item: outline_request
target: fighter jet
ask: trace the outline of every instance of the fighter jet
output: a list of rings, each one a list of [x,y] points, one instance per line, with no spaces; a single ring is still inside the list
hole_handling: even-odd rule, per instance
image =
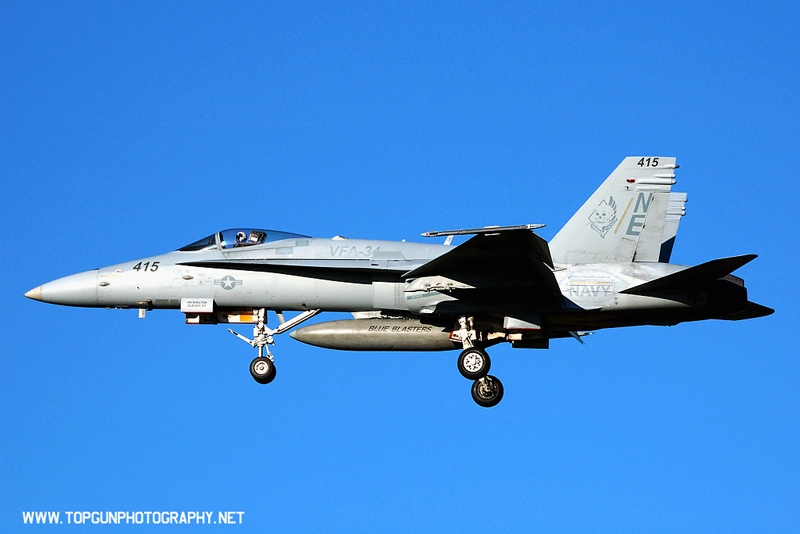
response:
[[[219,231],[172,252],[60,278],[25,293],[28,298],[72,307],[137,308],[142,318],[147,310],[174,309],[184,312],[187,324],[253,323],[253,338],[228,330],[258,350],[249,368],[254,380],[265,385],[275,378],[273,339],[321,312],[351,312],[354,318],[313,324],[291,331],[293,339],[319,347],[357,351],[425,351],[460,350],[456,367],[472,384],[471,395],[479,406],[494,407],[503,397],[503,384],[490,371],[487,348],[506,341],[516,348],[548,348],[551,338],[581,338],[595,330],[640,325],[668,325],[708,319],[739,320],[767,316],[775,310],[750,302],[742,279],[730,274],[755,258],[756,254],[722,258],[691,267],[668,263],[681,217],[685,214],[686,194],[671,191],[678,165],[670,157],[628,157],[620,164],[549,243],[533,232],[543,224],[426,232],[423,237],[446,237],[444,244],[431,244],[335,238],[327,239],[277,231],[247,228]],[[455,235],[473,236],[458,246],[450,244]],[[269,311],[277,316],[275,328],[267,327]],[[284,311],[301,312],[287,321]]]

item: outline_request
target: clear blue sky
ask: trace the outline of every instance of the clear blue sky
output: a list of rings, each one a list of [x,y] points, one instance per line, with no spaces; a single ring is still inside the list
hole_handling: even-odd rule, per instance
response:
[[[797,532],[800,528],[800,427],[797,290],[800,39],[798,3],[768,2],[607,3],[427,2],[44,3],[16,2],[0,5],[0,174],[4,189],[0,214],[7,241],[0,268],[6,291],[0,314],[0,531],[148,531],[147,527],[24,527],[22,511],[244,510],[243,525],[205,529],[245,532]],[[456,367],[456,353],[346,353],[307,347],[285,336],[276,341],[278,377],[269,387],[256,385],[247,370],[254,351],[219,327],[185,326],[179,311],[149,312],[62,308],[24,299],[23,292],[60,276],[172,250],[225,227],[266,227],[311,235],[418,240],[425,230],[543,222],[542,236],[549,239],[621,160],[628,155],[677,156],[680,167],[676,189],[690,196],[671,260],[688,265],[734,254],[757,253],[761,257],[736,273],[746,279],[751,299],[778,310],[772,317],[738,323],[712,322],[598,332],[585,345],[558,339],[547,352],[493,347],[493,373],[502,378],[507,396],[494,410],[477,407]]]

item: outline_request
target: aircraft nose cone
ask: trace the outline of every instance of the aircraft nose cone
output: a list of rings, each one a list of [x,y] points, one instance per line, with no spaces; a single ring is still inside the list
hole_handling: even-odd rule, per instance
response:
[[[61,278],[28,291],[25,296],[32,299],[49,303],[72,306],[97,306],[98,270],[93,270]]]
[[[39,286],[27,292],[26,292],[24,296],[31,299],[39,301],[42,301],[42,297],[41,286]]]

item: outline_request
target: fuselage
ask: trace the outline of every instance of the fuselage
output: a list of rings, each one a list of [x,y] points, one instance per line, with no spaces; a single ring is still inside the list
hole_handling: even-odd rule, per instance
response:
[[[291,234],[287,238],[246,246],[229,246],[219,233],[213,243],[195,250],[181,250],[105,267],[55,280],[30,291],[27,296],[50,303],[74,306],[116,308],[179,309],[185,299],[212,299],[217,308],[262,308],[285,311],[319,309],[323,311],[355,312],[370,311],[427,316],[466,314],[534,316],[563,330],[592,329],[638,324],[672,324],[738,312],[746,304],[746,291],[735,291],[741,284],[730,284],[731,295],[722,299],[706,289],[659,297],[620,293],[641,284],[687,268],[683,266],[663,263],[635,263],[556,265],[553,273],[567,306],[540,306],[531,290],[483,289],[444,284],[441,279],[404,279],[403,274],[453,249],[448,245],[349,239],[321,239]]]

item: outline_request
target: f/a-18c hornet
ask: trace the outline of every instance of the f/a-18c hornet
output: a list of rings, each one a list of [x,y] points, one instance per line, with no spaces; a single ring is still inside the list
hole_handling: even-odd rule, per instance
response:
[[[249,372],[258,383],[267,384],[275,378],[274,356],[269,349],[276,337],[323,311],[352,312],[353,319],[317,323],[294,330],[290,335],[298,341],[329,349],[371,351],[417,351],[462,350],[456,362],[460,373],[472,383],[473,400],[484,408],[496,405],[503,397],[503,384],[491,374],[487,347],[507,341],[515,348],[547,348],[553,338],[581,338],[594,330],[640,325],[667,325],[709,319],[739,320],[767,316],[774,310],[748,301],[743,281],[730,273],[757,257],[753,254],[723,258],[691,267],[668,263],[687,195],[673,192],[675,157],[627,157],[549,243],[533,232],[543,224],[428,232],[423,237],[446,237],[444,245],[337,238],[324,239],[277,231],[247,228],[223,230],[169,253],[76,274],[49,282],[26,293],[27,298],[74,307],[138,308],[140,317],[152,309],[181,309],[188,324],[254,323],[252,339],[228,330],[258,350]],[[268,310],[276,313],[278,323],[274,329],[267,327]],[[450,245],[454,235],[473,235],[459,246]],[[301,312],[287,321],[283,311]]]

